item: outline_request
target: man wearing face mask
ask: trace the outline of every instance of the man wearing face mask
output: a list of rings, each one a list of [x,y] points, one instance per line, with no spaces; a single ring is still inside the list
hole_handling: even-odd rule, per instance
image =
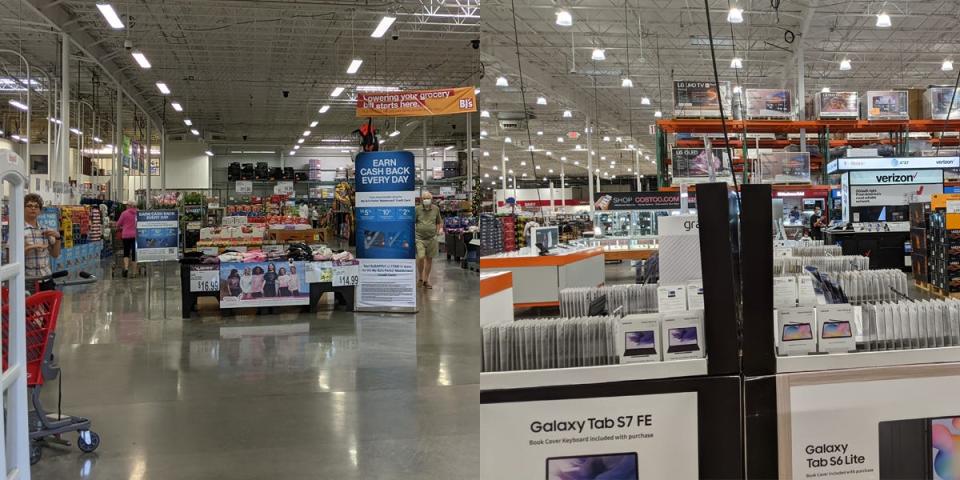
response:
[[[420,206],[416,208],[416,225],[415,229],[416,239],[418,284],[428,289],[433,288],[429,281],[432,265],[432,258],[438,255],[438,237],[442,232],[442,219],[439,208],[432,204],[432,194],[425,190],[422,194],[422,201]]]

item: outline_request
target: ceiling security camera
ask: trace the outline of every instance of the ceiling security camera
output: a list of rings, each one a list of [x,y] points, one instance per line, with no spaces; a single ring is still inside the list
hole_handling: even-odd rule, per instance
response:
[[[475,39],[470,41],[472,48],[475,49],[475,50],[480,48],[480,39]]]
[[[124,48],[129,51],[130,49],[131,51],[134,47],[134,45],[132,41],[130,40],[125,40],[124,43]]]
[[[290,97],[289,96],[290,92],[286,90],[285,90],[281,92],[284,98]]]
[[[400,36],[399,30],[395,30],[397,29],[393,30],[391,37],[394,40],[399,40]]]

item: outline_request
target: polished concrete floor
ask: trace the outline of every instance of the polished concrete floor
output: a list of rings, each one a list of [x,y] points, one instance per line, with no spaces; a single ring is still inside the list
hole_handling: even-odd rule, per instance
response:
[[[42,460],[32,468],[34,479],[234,479],[479,479],[479,360],[478,283],[476,275],[438,258],[432,290],[420,290],[422,308],[417,315],[355,314],[327,308],[316,314],[287,313],[222,317],[209,310],[190,320],[180,320],[178,275],[170,267],[165,290],[160,269],[147,278],[103,280],[84,292],[68,292],[58,328],[56,351],[63,370],[63,412],[90,417],[103,442],[95,454],[83,454],[75,447],[45,447]],[[45,405],[56,411],[56,381],[44,388]]]

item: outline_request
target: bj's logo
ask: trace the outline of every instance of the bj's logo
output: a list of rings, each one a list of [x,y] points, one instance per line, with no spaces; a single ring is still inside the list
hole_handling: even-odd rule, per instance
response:
[[[876,179],[877,183],[913,183],[916,179],[918,172],[913,173],[915,174],[898,174],[880,175],[876,175]]]

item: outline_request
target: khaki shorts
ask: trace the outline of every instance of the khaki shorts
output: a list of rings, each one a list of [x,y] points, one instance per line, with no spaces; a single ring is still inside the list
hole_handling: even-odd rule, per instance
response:
[[[439,251],[439,244],[438,239],[435,237],[431,239],[416,238],[417,259],[427,257],[432,258],[438,255]]]

